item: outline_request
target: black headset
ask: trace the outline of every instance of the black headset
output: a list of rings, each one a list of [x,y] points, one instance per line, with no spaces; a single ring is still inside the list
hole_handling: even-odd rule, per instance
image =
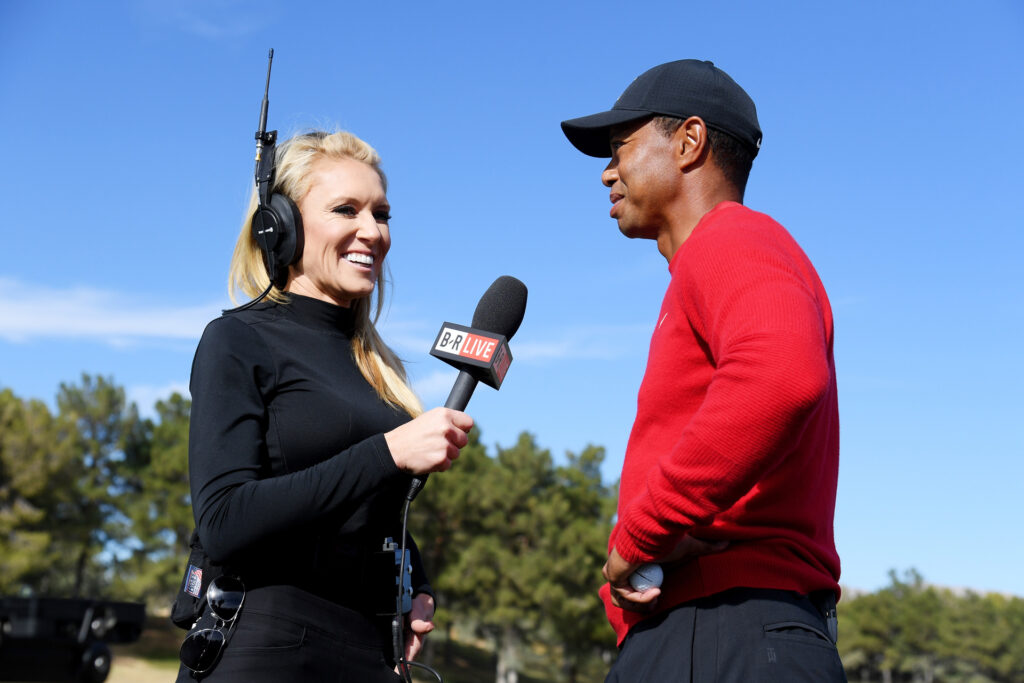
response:
[[[263,151],[269,169],[266,175],[257,176],[258,187],[257,191],[258,205],[251,221],[251,233],[261,250],[268,277],[273,285],[282,290],[287,283],[289,266],[299,261],[303,248],[303,228],[301,214],[294,202],[284,194],[270,192],[274,179],[274,141],[264,144]],[[264,135],[271,138],[276,137],[276,130]],[[260,160],[259,165],[263,166],[264,162]]]
[[[255,177],[257,188],[257,207],[250,224],[252,237],[261,249],[266,270],[272,286],[283,289],[287,282],[289,266],[299,261],[303,248],[303,229],[300,211],[292,200],[283,194],[272,192],[276,173],[276,147],[277,131],[266,131],[270,75],[274,49],[270,49],[265,94],[262,102],[259,127],[255,135],[257,145]]]

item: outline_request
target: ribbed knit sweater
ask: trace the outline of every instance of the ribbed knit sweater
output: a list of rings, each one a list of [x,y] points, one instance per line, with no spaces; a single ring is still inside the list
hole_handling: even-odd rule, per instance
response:
[[[839,564],[833,534],[839,450],[839,426],[831,308],[824,288],[810,261],[788,232],[771,218],[735,203],[724,201],[704,216],[670,261],[670,281],[651,340],[647,367],[638,395],[637,413],[626,451],[620,485],[617,523],[608,543],[628,562],[656,561],[671,551],[684,535],[731,542],[725,551],[667,566],[657,611],[737,587],[784,589],[804,594],[823,589],[838,591]],[[600,591],[620,643],[631,626],[648,617],[612,606],[607,584]]]

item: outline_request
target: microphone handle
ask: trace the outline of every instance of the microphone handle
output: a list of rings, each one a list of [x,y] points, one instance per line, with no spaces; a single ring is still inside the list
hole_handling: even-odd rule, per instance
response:
[[[461,370],[445,403],[444,408],[464,411],[479,381],[465,370]],[[406,501],[412,502],[425,485],[428,474],[413,476],[409,490],[406,495]]]
[[[459,374],[455,382],[444,407],[460,411],[464,411],[479,381],[474,378],[472,374],[464,370],[460,370]]]

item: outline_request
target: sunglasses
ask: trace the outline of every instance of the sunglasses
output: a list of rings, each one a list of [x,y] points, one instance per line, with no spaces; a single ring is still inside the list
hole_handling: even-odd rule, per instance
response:
[[[180,662],[190,670],[196,673],[205,673],[213,667],[222,652],[239,613],[245,596],[245,589],[240,579],[229,576],[219,576],[210,583],[206,592],[205,599],[217,621],[215,628],[205,628],[188,635],[182,644],[179,653]]]

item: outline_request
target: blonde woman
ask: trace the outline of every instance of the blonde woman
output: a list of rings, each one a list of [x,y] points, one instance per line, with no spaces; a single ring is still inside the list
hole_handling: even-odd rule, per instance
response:
[[[447,470],[466,442],[473,420],[463,412],[440,408],[424,413],[407,383],[401,363],[382,341],[374,326],[383,295],[383,264],[391,243],[386,182],[376,151],[351,134],[317,132],[297,136],[278,146],[275,191],[292,199],[301,216],[301,257],[288,268],[287,283],[258,305],[228,313],[208,324],[196,352],[191,379],[192,408],[189,450],[192,503],[201,547],[226,580],[205,591],[204,612],[183,645],[179,681],[396,681],[389,618],[375,615],[395,606],[393,575],[383,577],[374,555],[388,536],[401,541],[400,510],[412,476]],[[254,194],[249,217],[243,224],[230,268],[230,289],[255,297],[270,284],[249,224],[257,202]],[[413,542],[411,548],[414,593],[412,611],[406,615],[406,658],[412,660],[432,626],[433,598]]]

